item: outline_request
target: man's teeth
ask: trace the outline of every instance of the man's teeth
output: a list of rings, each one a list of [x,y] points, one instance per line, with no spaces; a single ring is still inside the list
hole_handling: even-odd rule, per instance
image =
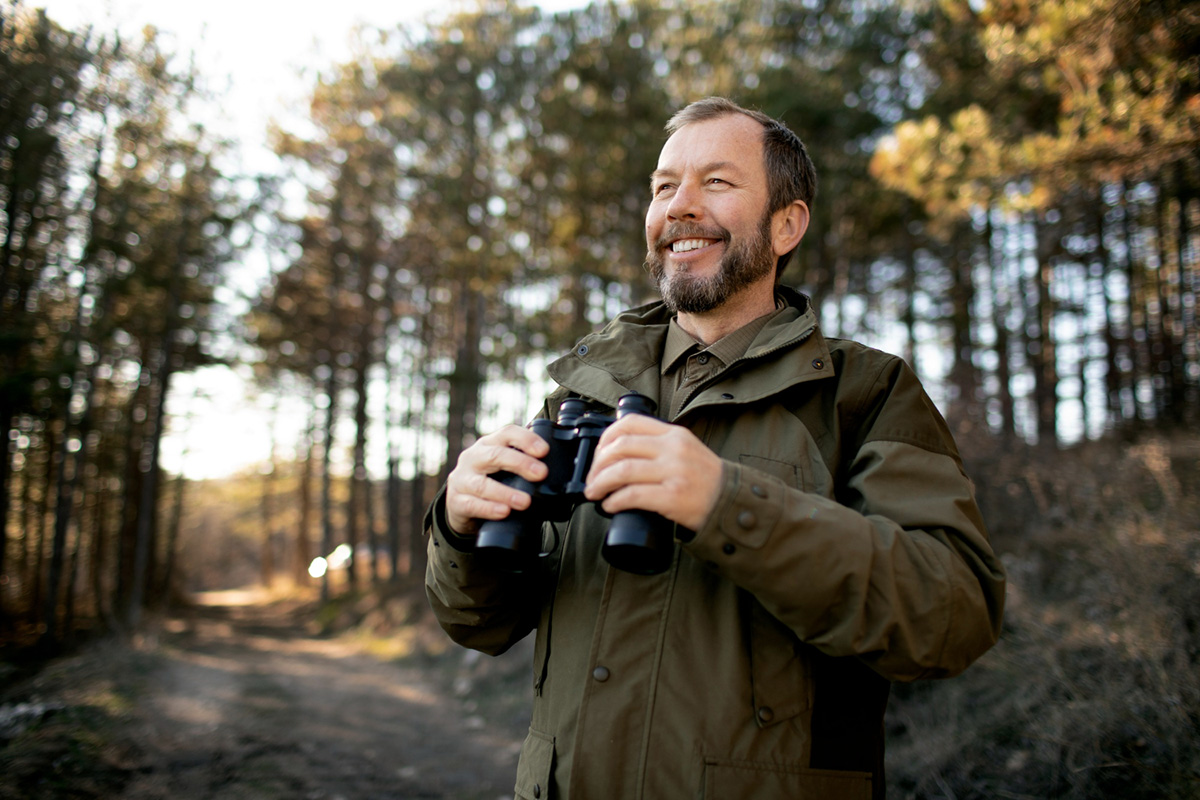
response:
[[[688,239],[674,242],[671,247],[673,252],[680,253],[702,248],[708,246],[710,242],[704,239]]]

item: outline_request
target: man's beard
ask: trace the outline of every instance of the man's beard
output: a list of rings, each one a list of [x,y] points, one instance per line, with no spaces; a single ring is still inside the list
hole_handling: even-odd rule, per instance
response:
[[[647,254],[646,265],[660,292],[666,306],[674,313],[704,313],[714,310],[735,294],[774,271],[776,260],[770,242],[770,215],[766,213],[753,237],[743,240],[731,248],[729,231],[722,228],[708,230],[699,226],[680,224],[669,226]],[[668,277],[663,251],[667,242],[681,238],[714,238],[725,242],[727,249],[720,262],[716,273],[707,277],[697,276],[687,269],[678,269]]]

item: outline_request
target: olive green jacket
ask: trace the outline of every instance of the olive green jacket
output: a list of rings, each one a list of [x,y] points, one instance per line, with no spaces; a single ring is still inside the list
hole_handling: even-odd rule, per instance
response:
[[[882,796],[883,716],[890,682],[958,674],[995,642],[1000,629],[1005,582],[948,428],[903,360],[851,342],[822,337],[806,297],[782,289],[791,306],[766,325],[742,359],[697,392],[674,422],[687,427],[724,460],[723,484],[710,517],[698,532],[680,531],[673,565],[664,574],[646,577],[611,569],[599,555],[606,522],[589,503],[544,536],[556,549],[529,574],[497,574],[471,552],[471,542],[447,531],[441,497],[430,507],[427,592],[438,619],[454,641],[496,655],[536,628],[534,709],[518,767],[516,797],[620,800],[674,798],[861,798]],[[559,386],[543,413],[552,414],[569,391],[610,408],[631,389],[657,399],[660,357],[670,315],[659,303],[626,312],[549,367]]]

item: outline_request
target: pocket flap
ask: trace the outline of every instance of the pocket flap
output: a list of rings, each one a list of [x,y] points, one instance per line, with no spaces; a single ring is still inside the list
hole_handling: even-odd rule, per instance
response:
[[[550,789],[555,757],[555,739],[531,728],[522,746],[517,768],[515,791],[516,797],[526,800],[547,800],[550,796]]]
[[[756,600],[750,599],[751,630],[750,635],[752,682],[752,690],[756,721],[763,728],[784,721],[810,709],[812,704],[812,683],[811,666],[805,647],[791,631],[768,612]]]

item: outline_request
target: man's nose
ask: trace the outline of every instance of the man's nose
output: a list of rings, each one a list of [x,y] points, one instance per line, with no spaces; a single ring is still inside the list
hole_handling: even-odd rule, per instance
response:
[[[668,219],[674,220],[681,219],[698,219],[702,213],[702,208],[699,187],[695,182],[685,180],[679,184],[666,209]]]

